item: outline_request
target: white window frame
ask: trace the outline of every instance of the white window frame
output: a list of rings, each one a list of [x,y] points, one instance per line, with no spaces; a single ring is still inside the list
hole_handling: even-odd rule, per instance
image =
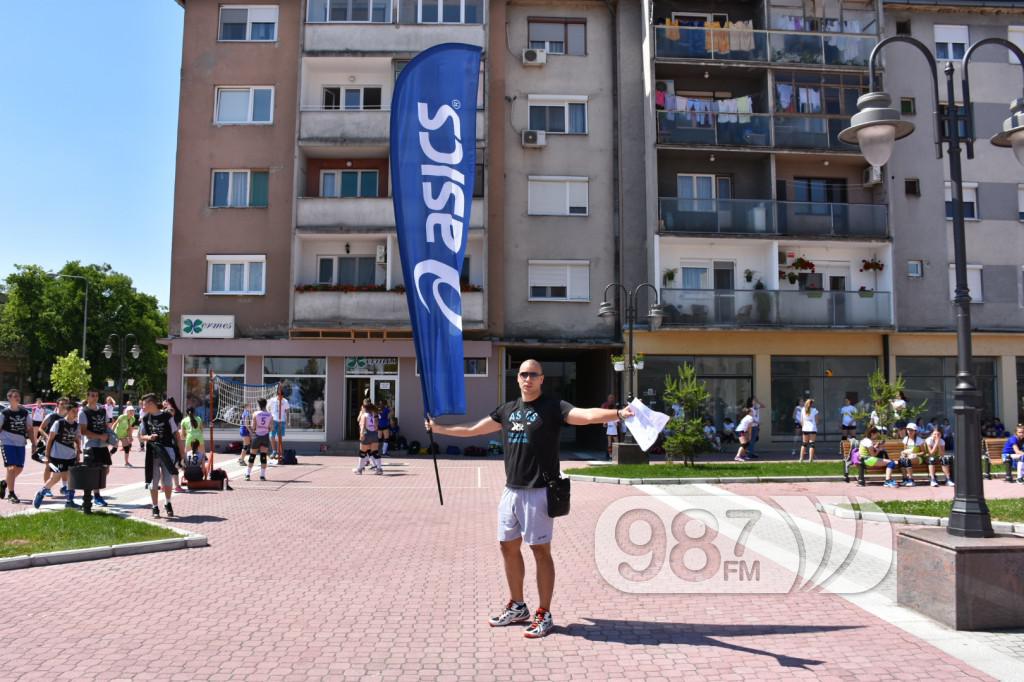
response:
[[[356,254],[318,254],[316,258],[316,283],[319,284],[335,286],[346,286],[339,281],[340,275],[339,259],[366,260],[375,260],[375,256]],[[321,267],[321,262],[325,260],[332,262],[332,276],[330,282],[323,282],[320,277]],[[378,272],[378,268],[383,267],[382,264],[374,262],[373,281],[366,285],[350,284],[348,286],[376,286]],[[355,270],[358,275],[358,263]]]
[[[589,216],[589,178],[585,176],[528,176],[528,215],[541,216],[582,217]],[[538,183],[563,184],[565,192],[564,212],[543,212],[539,207],[535,207],[530,183]],[[571,212],[570,198],[571,188],[573,184],[583,185],[586,196],[585,212]]]
[[[214,124],[218,126],[239,125],[272,125],[274,121],[275,95],[276,95],[274,86],[268,85],[258,85],[254,86],[216,86],[214,94]],[[218,120],[219,114],[220,93],[223,91],[240,91],[248,89],[249,93],[247,121],[237,122],[222,122]],[[270,118],[266,121],[253,121],[254,94],[256,90],[263,90],[266,89],[270,91]]]
[[[272,43],[278,41],[279,21],[279,7],[276,5],[222,5],[218,14],[218,42],[245,42]],[[246,23],[246,37],[242,39],[227,39],[221,38],[221,31],[223,24],[222,18],[224,10],[236,10],[243,9],[247,10]],[[250,11],[255,9],[262,11],[273,11],[274,15],[274,36],[271,40],[255,39],[252,38],[252,27],[253,23],[270,23],[268,22],[252,22]]]
[[[962,204],[974,204],[974,217],[968,217],[965,210],[965,221],[981,221],[980,208],[978,201],[978,182],[963,182],[963,191]],[[952,185],[950,181],[944,182],[944,202],[952,202]],[[946,220],[953,220],[947,216]]]
[[[532,49],[543,49],[550,55],[567,56],[586,56],[588,52],[587,37],[587,22],[585,18],[569,17],[553,17],[533,16],[527,18],[527,46]],[[553,25],[560,24],[563,29],[564,38],[561,52],[551,48],[551,41],[530,41],[529,36],[531,23],[536,24],[549,24]],[[569,53],[569,41],[568,28],[570,24],[583,26],[584,33],[583,38],[583,53],[579,55]],[[543,46],[535,46],[534,43],[543,43]]]
[[[953,44],[962,44],[965,51],[970,42],[968,25],[935,24],[933,27],[933,35],[936,58],[943,61],[958,60],[959,58],[953,56]],[[938,57],[939,45],[947,45],[947,57]],[[962,42],[959,38],[963,38]]]
[[[552,131],[544,131],[551,135],[589,135],[589,95],[547,95],[529,94],[527,105],[527,127],[529,127],[530,115],[530,107],[535,106],[551,107],[562,105],[564,120],[564,132]],[[576,104],[584,104],[584,130],[581,132],[569,131],[569,103]]]
[[[324,8],[326,15],[322,18],[311,18],[310,14],[313,10],[312,3],[307,11],[306,23],[313,23],[342,24],[388,24],[393,23],[394,11],[397,0],[384,0],[386,19],[382,22],[373,20],[373,5],[382,0],[372,0],[369,4],[368,20],[357,20],[353,19],[343,20],[334,20],[330,19],[330,3],[327,1]],[[352,0],[349,0],[349,9],[351,9]]]
[[[967,264],[967,276],[969,293],[971,297],[971,303],[984,303],[983,290],[983,265]],[[952,301],[955,297],[955,268],[954,264],[949,264],[949,280],[950,300]],[[972,286],[972,279],[976,279],[977,287]],[[977,273],[973,278],[972,273]]]
[[[460,0],[460,20],[457,22],[449,22],[443,21],[443,0],[417,0],[416,4],[417,14],[417,24],[442,25],[442,24],[453,25],[466,24],[465,16],[466,12],[466,0]],[[435,22],[425,22],[423,19],[423,8],[424,4],[436,4],[438,9],[438,20]],[[480,24],[484,24],[487,18],[483,15],[486,10],[487,1],[481,0],[480,4],[481,20]]]
[[[267,208],[264,206],[254,207],[252,204],[252,172],[267,172],[260,169],[218,169],[211,171],[211,187],[209,207],[218,209],[225,208]],[[224,206],[219,206],[215,205],[215,178],[218,173],[228,173],[228,198],[229,202],[233,194],[235,175],[237,173],[245,173],[247,189],[246,196],[246,203],[243,205],[234,205],[229,203]]]
[[[712,290],[714,265],[713,261],[707,260],[681,259],[679,263],[679,278],[680,288],[683,288],[683,268],[701,269],[704,271],[703,286],[695,290]],[[695,289],[685,289],[693,291]]]
[[[1008,27],[1007,39],[1019,47],[1024,51],[1024,25],[1012,25]],[[1019,64],[1019,61],[1013,52],[1009,52],[1009,64]]]
[[[528,260],[527,300],[533,302],[590,303],[590,260]],[[565,298],[545,297],[536,297],[532,295],[533,281],[530,269],[535,266],[564,266],[566,294]],[[584,297],[573,295],[578,292],[573,291],[571,284],[571,268],[584,268],[587,275],[587,290]]]
[[[349,169],[327,169],[321,170],[319,182],[319,194],[321,198],[379,198],[381,185],[381,173],[379,169],[361,169],[355,168]],[[357,186],[361,192],[362,185],[361,181],[363,173],[375,173],[377,176],[377,193],[371,196],[366,196],[358,194],[354,197],[342,197],[340,193],[341,189],[341,174],[346,173],[357,173],[359,176]],[[335,181],[338,194],[334,195],[326,195],[324,192],[324,177],[329,174],[337,176]]]
[[[207,269],[206,295],[213,296],[242,296],[265,295],[266,291],[267,272],[265,255],[206,255]],[[229,279],[229,266],[238,264],[244,264],[243,277],[246,286],[246,290],[238,291],[227,290]],[[213,265],[225,265],[225,291],[213,291]],[[249,289],[251,274],[251,265],[259,262],[262,266],[261,288],[257,290]]]
[[[323,84],[321,88],[320,109],[326,111],[382,111],[387,110],[384,104],[383,98],[384,94],[384,86],[377,84],[351,84],[347,85],[341,84]],[[325,90],[329,88],[335,88],[339,90],[340,101],[338,107],[334,109],[330,109],[323,103]],[[371,109],[365,108],[365,89],[374,88],[380,90],[380,104],[377,108]],[[345,103],[345,95],[347,90],[359,90],[360,100],[358,108],[346,108]]]
[[[923,260],[918,259],[916,260],[907,260],[907,278],[919,278],[923,277],[923,271],[924,265]]]

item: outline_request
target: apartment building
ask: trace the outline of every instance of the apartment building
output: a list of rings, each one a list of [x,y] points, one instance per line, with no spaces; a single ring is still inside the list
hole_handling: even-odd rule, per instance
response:
[[[890,346],[890,364],[906,378],[910,401],[928,400],[929,413],[951,415],[956,349],[953,297],[953,249],[948,164],[935,158],[935,125],[931,82],[926,61],[913,48],[896,44],[885,49],[884,88],[899,106],[905,119],[914,122],[916,132],[899,142],[886,169],[891,191],[892,220],[894,225],[893,278],[897,286],[896,309],[898,329]],[[983,398],[982,421],[998,416],[1008,425],[1024,419],[1024,186],[1024,169],[1009,150],[992,146],[987,139],[1001,130],[1011,98],[1018,97],[1022,86],[1021,66],[1004,47],[982,47],[971,58],[971,93],[977,139],[974,159],[963,158],[967,258],[973,332],[974,369]],[[1024,47],[1024,2],[926,2],[885,0],[885,35],[910,35],[931,48],[939,60],[940,106],[949,106],[942,71],[947,59],[960,60],[967,46],[987,37],[1001,37]],[[956,76],[957,106],[962,108],[959,65]]]
[[[471,43],[485,49],[477,109],[477,168],[465,265],[462,272],[467,402],[474,417],[517,391],[514,374],[519,361],[529,355],[545,361],[549,388],[580,404],[599,403],[612,385],[609,353],[621,346],[617,324],[596,317],[601,286],[617,279],[625,262],[641,277],[646,219],[634,224],[636,255],[631,262],[621,250],[624,209],[642,218],[645,209],[642,154],[626,169],[619,150],[643,145],[643,126],[621,126],[620,90],[640,102],[643,91],[639,33],[640,6],[582,0],[555,3],[470,0],[286,0],[229,4],[206,0],[180,0],[185,16],[171,287],[168,392],[207,412],[210,371],[246,383],[282,382],[291,404],[290,435],[301,440],[334,442],[355,438],[358,404],[366,397],[391,401],[407,438],[422,440],[422,404],[397,245],[388,163],[390,103],[395,80],[406,63],[423,49],[444,42]],[[586,431],[566,428],[566,441],[585,440]],[[623,33],[634,43],[622,50]],[[633,74],[623,86],[622,68]]]
[[[813,396],[824,419],[822,431],[826,438],[839,432],[839,407],[847,396],[855,402],[867,396],[867,375],[880,365],[893,329],[893,232],[889,219],[886,185],[855,148],[837,140],[867,87],[867,58],[881,35],[882,8],[876,0],[759,0],[747,2],[655,0],[647,18],[649,90],[643,102],[649,146],[647,169],[649,280],[658,287],[666,316],[636,337],[636,348],[647,356],[639,380],[639,395],[656,406],[666,407],[661,399],[664,375],[684,362],[692,362],[712,393],[711,417],[719,427],[751,395],[762,401],[761,437],[791,439],[793,407],[806,395]]]

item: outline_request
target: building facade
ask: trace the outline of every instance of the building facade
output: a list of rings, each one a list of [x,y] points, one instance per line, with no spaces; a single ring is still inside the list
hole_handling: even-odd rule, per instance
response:
[[[515,369],[526,356],[544,360],[549,388],[583,404],[601,402],[613,380],[608,355],[620,346],[616,324],[596,317],[599,287],[618,278],[623,263],[620,135],[639,145],[644,130],[619,126],[619,61],[633,62],[632,99],[640,98],[639,5],[619,13],[615,4],[585,0],[560,3],[469,0],[300,0],[224,4],[209,0],[180,0],[185,16],[171,287],[168,393],[210,415],[210,373],[247,384],[280,383],[291,404],[289,427],[295,439],[331,443],[355,439],[357,407],[365,397],[391,402],[406,438],[423,441],[421,396],[399,261],[389,174],[389,116],[395,79],[409,60],[431,45],[460,41],[484,48],[477,108],[477,168],[465,263],[462,273],[467,402],[474,417],[516,392]],[[597,431],[566,429],[565,441],[601,440]],[[642,182],[642,156],[635,156],[632,183]],[[633,49],[616,49],[627,27]],[[646,209],[634,191],[633,211]]]

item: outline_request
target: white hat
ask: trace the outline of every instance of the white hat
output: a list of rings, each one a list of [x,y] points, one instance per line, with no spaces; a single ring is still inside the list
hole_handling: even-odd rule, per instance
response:
[[[918,427],[915,423],[911,422],[906,424],[905,429],[908,430],[912,430],[917,431]]]
[[[125,408],[125,412],[134,412],[135,410],[133,406],[129,405]]]

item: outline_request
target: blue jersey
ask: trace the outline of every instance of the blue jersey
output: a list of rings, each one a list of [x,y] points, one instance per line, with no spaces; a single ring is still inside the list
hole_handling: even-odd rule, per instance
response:
[[[385,407],[380,410],[379,414],[378,423],[378,427],[382,430],[390,428],[390,423],[389,419],[390,415],[390,408]]]

